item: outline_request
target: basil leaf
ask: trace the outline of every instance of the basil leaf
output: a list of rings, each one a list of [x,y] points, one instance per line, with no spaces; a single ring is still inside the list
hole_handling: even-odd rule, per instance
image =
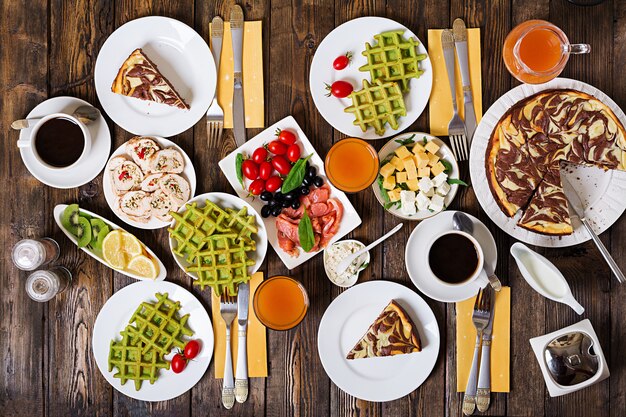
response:
[[[244,188],[245,188],[243,180],[242,163],[243,165],[244,158],[242,153],[238,153],[236,156],[236,162],[235,160],[236,166],[236,174],[239,181],[243,189]]]
[[[298,233],[301,246],[305,252],[309,252],[314,247],[315,241],[311,220],[305,209],[303,215],[300,221],[298,228]]]
[[[394,141],[403,146],[411,144],[415,143],[414,142],[413,138],[415,137],[415,134],[414,134],[409,137],[405,139],[399,139]]]
[[[450,185],[457,184],[465,186],[467,186],[469,185],[465,182],[459,179],[457,179],[449,178],[447,181]]]
[[[409,191],[409,188],[407,184],[405,183],[400,183],[396,185],[402,190]]]
[[[390,202],[385,204],[384,206],[385,210],[388,210],[395,206],[399,207],[397,208],[401,207],[401,202],[399,201],[395,201],[397,202]]]
[[[423,139],[423,143],[425,146],[428,142],[427,136],[426,138],[424,135]]]
[[[313,154],[311,154],[305,158],[300,158],[294,165],[282,184],[281,191],[284,194],[288,193],[293,190],[297,188],[301,185],[306,173],[306,162],[311,158]]]
[[[379,175],[377,179],[377,183],[379,187],[381,194],[384,200],[387,204],[390,203],[390,199],[387,191],[383,186],[383,182],[384,180],[382,176],[383,175]]]
[[[444,171],[445,173],[449,173],[452,169],[453,168],[451,163],[448,161],[444,159],[440,159],[440,162],[444,165],[445,169]]]

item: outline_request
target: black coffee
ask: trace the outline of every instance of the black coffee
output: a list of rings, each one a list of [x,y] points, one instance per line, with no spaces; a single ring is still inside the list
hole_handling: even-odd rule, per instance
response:
[[[85,139],[82,130],[77,124],[70,120],[62,118],[55,118],[47,121],[42,124],[37,132],[34,143],[38,156],[46,163],[55,167],[66,167],[77,161],[83,152],[85,144]]]
[[[432,245],[429,252],[429,264],[432,271],[438,278],[445,282],[452,284],[458,284],[463,282],[470,278],[475,272],[477,268],[479,260],[478,254],[473,242],[464,236],[456,233],[451,233],[439,237]]]

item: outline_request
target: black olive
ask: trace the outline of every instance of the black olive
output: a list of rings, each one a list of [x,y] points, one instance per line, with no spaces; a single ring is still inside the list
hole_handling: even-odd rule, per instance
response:
[[[272,209],[269,205],[266,205],[262,207],[261,212],[262,217],[265,218],[269,217],[271,215]]]
[[[282,211],[282,207],[278,206],[277,206],[272,209],[271,213],[274,217],[278,217],[280,215]]]
[[[304,186],[300,188],[300,194],[303,195],[308,195],[310,192],[310,188],[309,190],[308,186]]]
[[[305,165],[305,168],[308,170],[311,166],[309,161],[307,161]]]
[[[315,177],[317,173],[317,169],[315,167],[311,166],[306,171],[306,178],[310,178],[311,179]]]
[[[273,197],[272,193],[268,191],[265,191],[261,193],[260,198],[263,201],[269,202],[270,201],[274,198]]]
[[[291,208],[295,210],[297,210],[300,206],[301,205],[299,200],[294,200],[291,205]]]
[[[273,208],[274,207],[281,204],[280,203],[278,200],[274,199],[270,201],[269,201],[268,205]]]
[[[324,182],[322,178],[318,176],[317,176],[313,179],[313,183],[316,187],[320,187],[323,186]]]
[[[279,191],[274,194],[274,200],[279,201],[279,202],[283,200],[284,196],[282,193],[282,192]]]
[[[296,196],[293,192],[293,191],[290,192],[284,195],[284,200],[288,201],[292,201]]]
[[[305,177],[302,182],[303,187],[304,186],[308,186],[312,184],[312,179],[308,177],[305,176]]]

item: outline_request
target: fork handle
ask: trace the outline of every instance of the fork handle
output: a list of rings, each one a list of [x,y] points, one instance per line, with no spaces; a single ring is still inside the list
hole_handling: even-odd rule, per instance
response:
[[[232,363],[231,342],[231,325],[226,325],[226,336],[225,357],[223,381],[222,398],[222,403],[226,409],[230,409],[233,407],[235,399],[234,392],[233,367]]]
[[[462,412],[466,415],[472,415],[475,409],[476,401],[477,382],[479,363],[480,361],[481,335],[477,334],[471,369],[469,375],[463,400]]]
[[[247,351],[247,325],[240,325],[238,332],[238,349],[235,384],[235,397],[237,402],[241,403],[245,402],[248,396],[249,389],[248,384],[248,374]]]
[[[490,377],[491,371],[490,367],[491,359],[491,340],[482,340],[482,349],[478,382],[477,388],[476,405],[479,411],[484,412],[489,408],[490,402],[490,396],[491,392],[490,388],[491,384]]]

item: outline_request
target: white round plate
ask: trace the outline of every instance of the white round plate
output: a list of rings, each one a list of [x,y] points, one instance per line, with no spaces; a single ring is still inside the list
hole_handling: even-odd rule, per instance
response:
[[[251,269],[251,274],[255,273],[262,264],[266,254],[268,242],[267,232],[262,217],[249,203],[238,197],[230,194],[218,192],[200,194],[187,202],[178,212],[180,214],[186,212],[186,204],[197,203],[199,207],[204,207],[206,200],[209,200],[223,208],[232,208],[238,210],[244,207],[248,207],[248,214],[256,216],[256,222],[258,229],[258,233],[253,237],[256,244],[256,250],[250,258],[255,261],[255,265]],[[175,260],[179,266],[186,274],[194,279],[198,279],[197,274],[184,271],[190,265],[188,262],[174,253],[173,250],[177,245],[177,241],[170,236],[169,239],[170,249]],[[170,226],[174,226],[175,221],[172,221]]]
[[[87,157],[74,166],[64,169],[54,169],[41,165],[35,157],[31,148],[20,148],[20,154],[25,165],[32,175],[41,182],[52,187],[62,189],[75,188],[83,185],[94,179],[104,167],[111,149],[111,136],[104,118],[101,114],[98,119],[87,126],[91,134],[92,140],[91,150]],[[79,106],[92,104],[78,98],[63,96],[49,99],[39,104],[29,112],[26,118],[31,119],[41,118],[47,115],[60,112],[72,114]],[[32,128],[20,130],[20,140],[26,140]]]
[[[104,109],[114,122],[126,130],[137,135],[155,135],[167,137],[179,134],[195,125],[206,112],[215,94],[217,80],[215,64],[209,47],[199,34],[186,24],[171,18],[156,16],[149,16],[130,21],[114,31],[104,43],[98,55],[95,68],[95,83],[97,95]],[[189,106],[189,111],[167,105],[124,96],[111,92],[111,86],[122,64],[135,48],[141,48],[155,64]]]
[[[118,218],[129,225],[142,229],[157,229],[169,226],[171,222],[163,222],[152,216],[147,223],[141,223],[130,219],[119,212],[115,204],[117,197],[113,191],[110,177],[105,169],[102,182],[105,197],[108,204],[111,209]],[[162,149],[169,148],[174,148],[180,152],[184,158],[185,164],[184,170],[180,175],[189,182],[190,188],[190,194],[193,199],[196,189],[196,174],[191,160],[181,147],[170,140],[156,136],[150,136]],[[113,152],[109,160],[117,156],[123,155],[132,161],[132,157],[125,152],[125,148],[127,141]]]
[[[97,365],[104,378],[118,391],[129,397],[145,401],[164,401],[180,396],[197,384],[208,368],[213,354],[214,342],[214,336],[210,318],[205,308],[191,293],[179,285],[169,282],[162,281],[131,284],[114,293],[107,301],[99,312],[94,325],[92,340],[92,350]],[[160,369],[157,381],[153,384],[144,380],[139,391],[135,389],[134,381],[129,380],[123,386],[119,379],[112,377],[118,370],[108,371],[108,358],[111,339],[121,340],[120,334],[139,305],[145,301],[156,302],[155,293],[167,293],[170,299],[180,302],[182,306],[180,313],[190,315],[187,323],[189,328],[194,331],[194,335],[189,339],[199,340],[201,345],[200,353],[194,360],[189,362],[182,373],[176,374],[171,370]],[[164,357],[169,361],[174,356],[172,352]]]
[[[393,138],[384,145],[379,152],[379,160],[383,161],[397,149],[402,145],[396,141],[405,140],[415,135],[413,139],[417,142],[421,141],[424,137],[440,146],[438,153],[441,157],[452,165],[452,169],[448,176],[450,178],[459,179],[459,170],[457,162],[451,150],[443,141],[436,137],[426,133],[418,132],[406,132]],[[413,215],[404,215],[399,207],[394,206],[386,211],[397,217],[408,220],[413,220],[417,221],[432,217],[440,213],[435,213],[428,210],[421,210]],[[444,199],[445,207],[449,207],[453,200],[457,192],[459,184],[452,184],[449,192]],[[384,207],[385,205],[378,182],[376,180],[371,187],[379,203]]]
[[[432,310],[420,296],[408,288],[393,282],[377,280],[359,284],[343,292],[329,305],[320,322],[318,333],[318,351],[323,367],[330,378],[337,386],[348,394],[367,401],[390,401],[403,397],[418,388],[428,377],[436,363],[439,351],[440,339],[439,326]],[[346,355],[360,339],[384,308],[391,300],[395,300],[403,307],[414,323],[422,345],[422,352],[376,358],[346,359]]]
[[[413,32],[401,24],[390,19],[370,16],[353,19],[337,27],[324,38],[317,48],[311,64],[310,75],[310,91],[317,109],[327,122],[346,135],[370,140],[383,138],[395,135],[407,128],[419,117],[425,108],[430,96],[433,81],[431,61],[428,57],[419,64],[424,73],[418,79],[411,79],[409,92],[403,95],[408,115],[399,118],[399,127],[396,131],[387,124],[385,134],[378,136],[371,127],[365,132],[353,124],[354,116],[350,113],[343,112],[345,108],[351,105],[351,100],[347,98],[326,97],[327,91],[324,86],[339,80],[349,81],[356,91],[362,89],[362,79],[370,80],[370,73],[357,70],[368,62],[361,53],[365,48],[366,41],[373,45],[374,35],[391,30],[405,30],[404,37],[417,39],[420,43],[417,49],[419,54],[427,54],[426,48]],[[349,66],[342,70],[335,70],[332,63],[338,56],[345,55],[348,51],[353,55]]]
[[[491,134],[503,114],[519,101],[544,90],[557,89],[573,89],[592,95],[611,108],[622,124],[626,127],[626,115],[612,99],[595,87],[580,81],[563,78],[557,78],[544,84],[536,85],[524,84],[512,89],[497,100],[484,115],[474,134],[471,147],[469,165],[472,184],[477,198],[483,209],[495,224],[508,234],[517,239],[529,244],[546,247],[567,247],[585,242],[591,239],[577,217],[572,217],[573,234],[565,236],[549,236],[536,233],[517,226],[521,213],[510,219],[502,212],[492,195],[486,176],[485,163],[485,154]],[[588,220],[597,234],[604,232],[619,218],[626,208],[626,172],[613,170],[609,171],[594,167],[586,167],[569,164],[563,171],[565,176],[578,192],[583,202]]]
[[[473,281],[464,285],[452,286],[443,285],[432,273],[428,265],[429,244],[436,235],[453,229],[452,217],[456,211],[444,211],[437,216],[419,223],[414,229],[407,242],[405,252],[405,261],[408,274],[415,286],[427,296],[435,300],[445,302],[453,302],[462,301],[474,296],[480,288],[486,285],[478,281]],[[472,221],[474,225],[473,235],[480,244],[484,254],[484,262],[490,265],[495,269],[497,261],[497,248],[493,237],[485,225],[472,215],[465,213]],[[450,261],[454,260],[454,253],[450,253]]]

